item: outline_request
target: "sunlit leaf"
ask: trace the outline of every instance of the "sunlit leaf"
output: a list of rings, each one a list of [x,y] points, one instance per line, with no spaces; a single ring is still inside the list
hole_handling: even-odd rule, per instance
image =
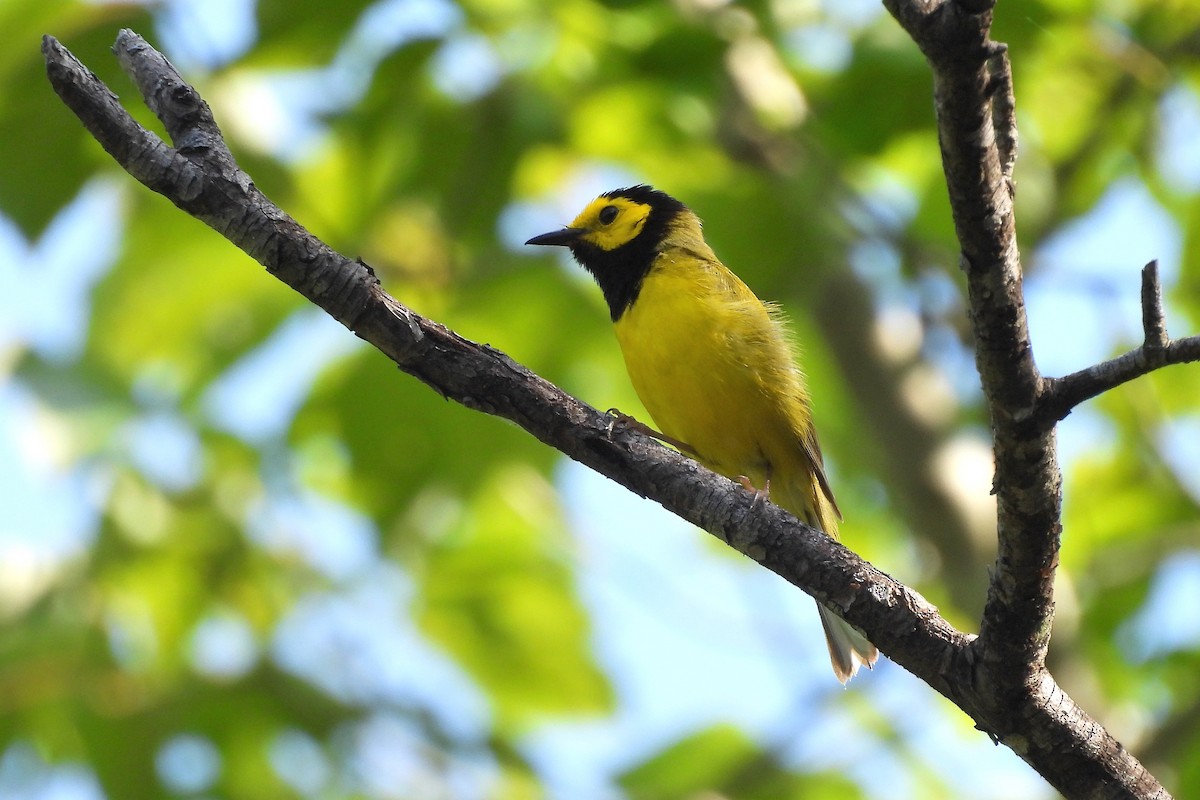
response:
[[[525,725],[550,713],[599,713],[611,705],[610,689],[587,651],[587,619],[572,592],[572,578],[563,557],[569,552],[549,485],[536,473],[521,465],[502,469],[478,489],[459,522],[430,546],[424,564],[421,621],[431,636],[451,652],[487,688],[503,723]]]
[[[621,786],[634,798],[690,797],[714,790],[730,797],[749,798],[850,798],[862,796],[855,786],[844,778],[831,774],[801,774],[788,771],[773,755],[760,749],[738,730],[730,726],[713,726],[675,743],[621,776]]]

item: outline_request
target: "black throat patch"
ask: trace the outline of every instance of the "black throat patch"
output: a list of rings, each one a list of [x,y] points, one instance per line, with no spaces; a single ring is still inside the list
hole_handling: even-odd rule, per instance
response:
[[[636,300],[646,276],[652,267],[672,221],[686,209],[683,203],[645,184],[605,193],[605,197],[624,197],[650,206],[651,211],[641,231],[629,242],[611,250],[605,250],[582,241],[571,246],[572,255],[596,280],[609,307],[611,320],[615,323]]]

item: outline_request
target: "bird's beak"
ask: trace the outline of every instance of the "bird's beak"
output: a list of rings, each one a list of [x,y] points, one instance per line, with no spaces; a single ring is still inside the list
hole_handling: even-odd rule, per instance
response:
[[[560,230],[546,233],[533,237],[524,244],[529,245],[544,245],[569,246],[575,242],[578,238],[586,232],[584,228],[577,228],[565,227]]]

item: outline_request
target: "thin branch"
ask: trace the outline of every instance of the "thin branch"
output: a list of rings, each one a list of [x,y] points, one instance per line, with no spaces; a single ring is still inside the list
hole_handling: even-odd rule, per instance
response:
[[[1163,307],[1162,292],[1157,260],[1153,260],[1146,264],[1142,271],[1141,301],[1144,338],[1144,346],[1149,350],[1164,350],[1169,343]]]
[[[1164,317],[1161,286],[1157,261],[1151,261],[1142,270],[1141,300],[1144,340],[1142,345],[1117,357],[1059,378],[1047,380],[1035,415],[1041,425],[1050,425],[1065,418],[1078,405],[1118,386],[1166,366],[1200,361],[1200,336],[1171,340],[1168,335]]]

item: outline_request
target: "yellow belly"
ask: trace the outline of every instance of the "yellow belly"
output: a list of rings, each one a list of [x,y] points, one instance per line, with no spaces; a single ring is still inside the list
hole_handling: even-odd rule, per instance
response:
[[[803,470],[797,444],[797,424],[807,424],[807,398],[783,335],[763,304],[736,277],[718,265],[662,258],[645,279],[636,303],[616,322],[616,332],[632,384],[657,427],[665,434],[688,444],[709,467],[732,478],[743,474],[761,488],[768,478],[804,479],[796,471]]]

